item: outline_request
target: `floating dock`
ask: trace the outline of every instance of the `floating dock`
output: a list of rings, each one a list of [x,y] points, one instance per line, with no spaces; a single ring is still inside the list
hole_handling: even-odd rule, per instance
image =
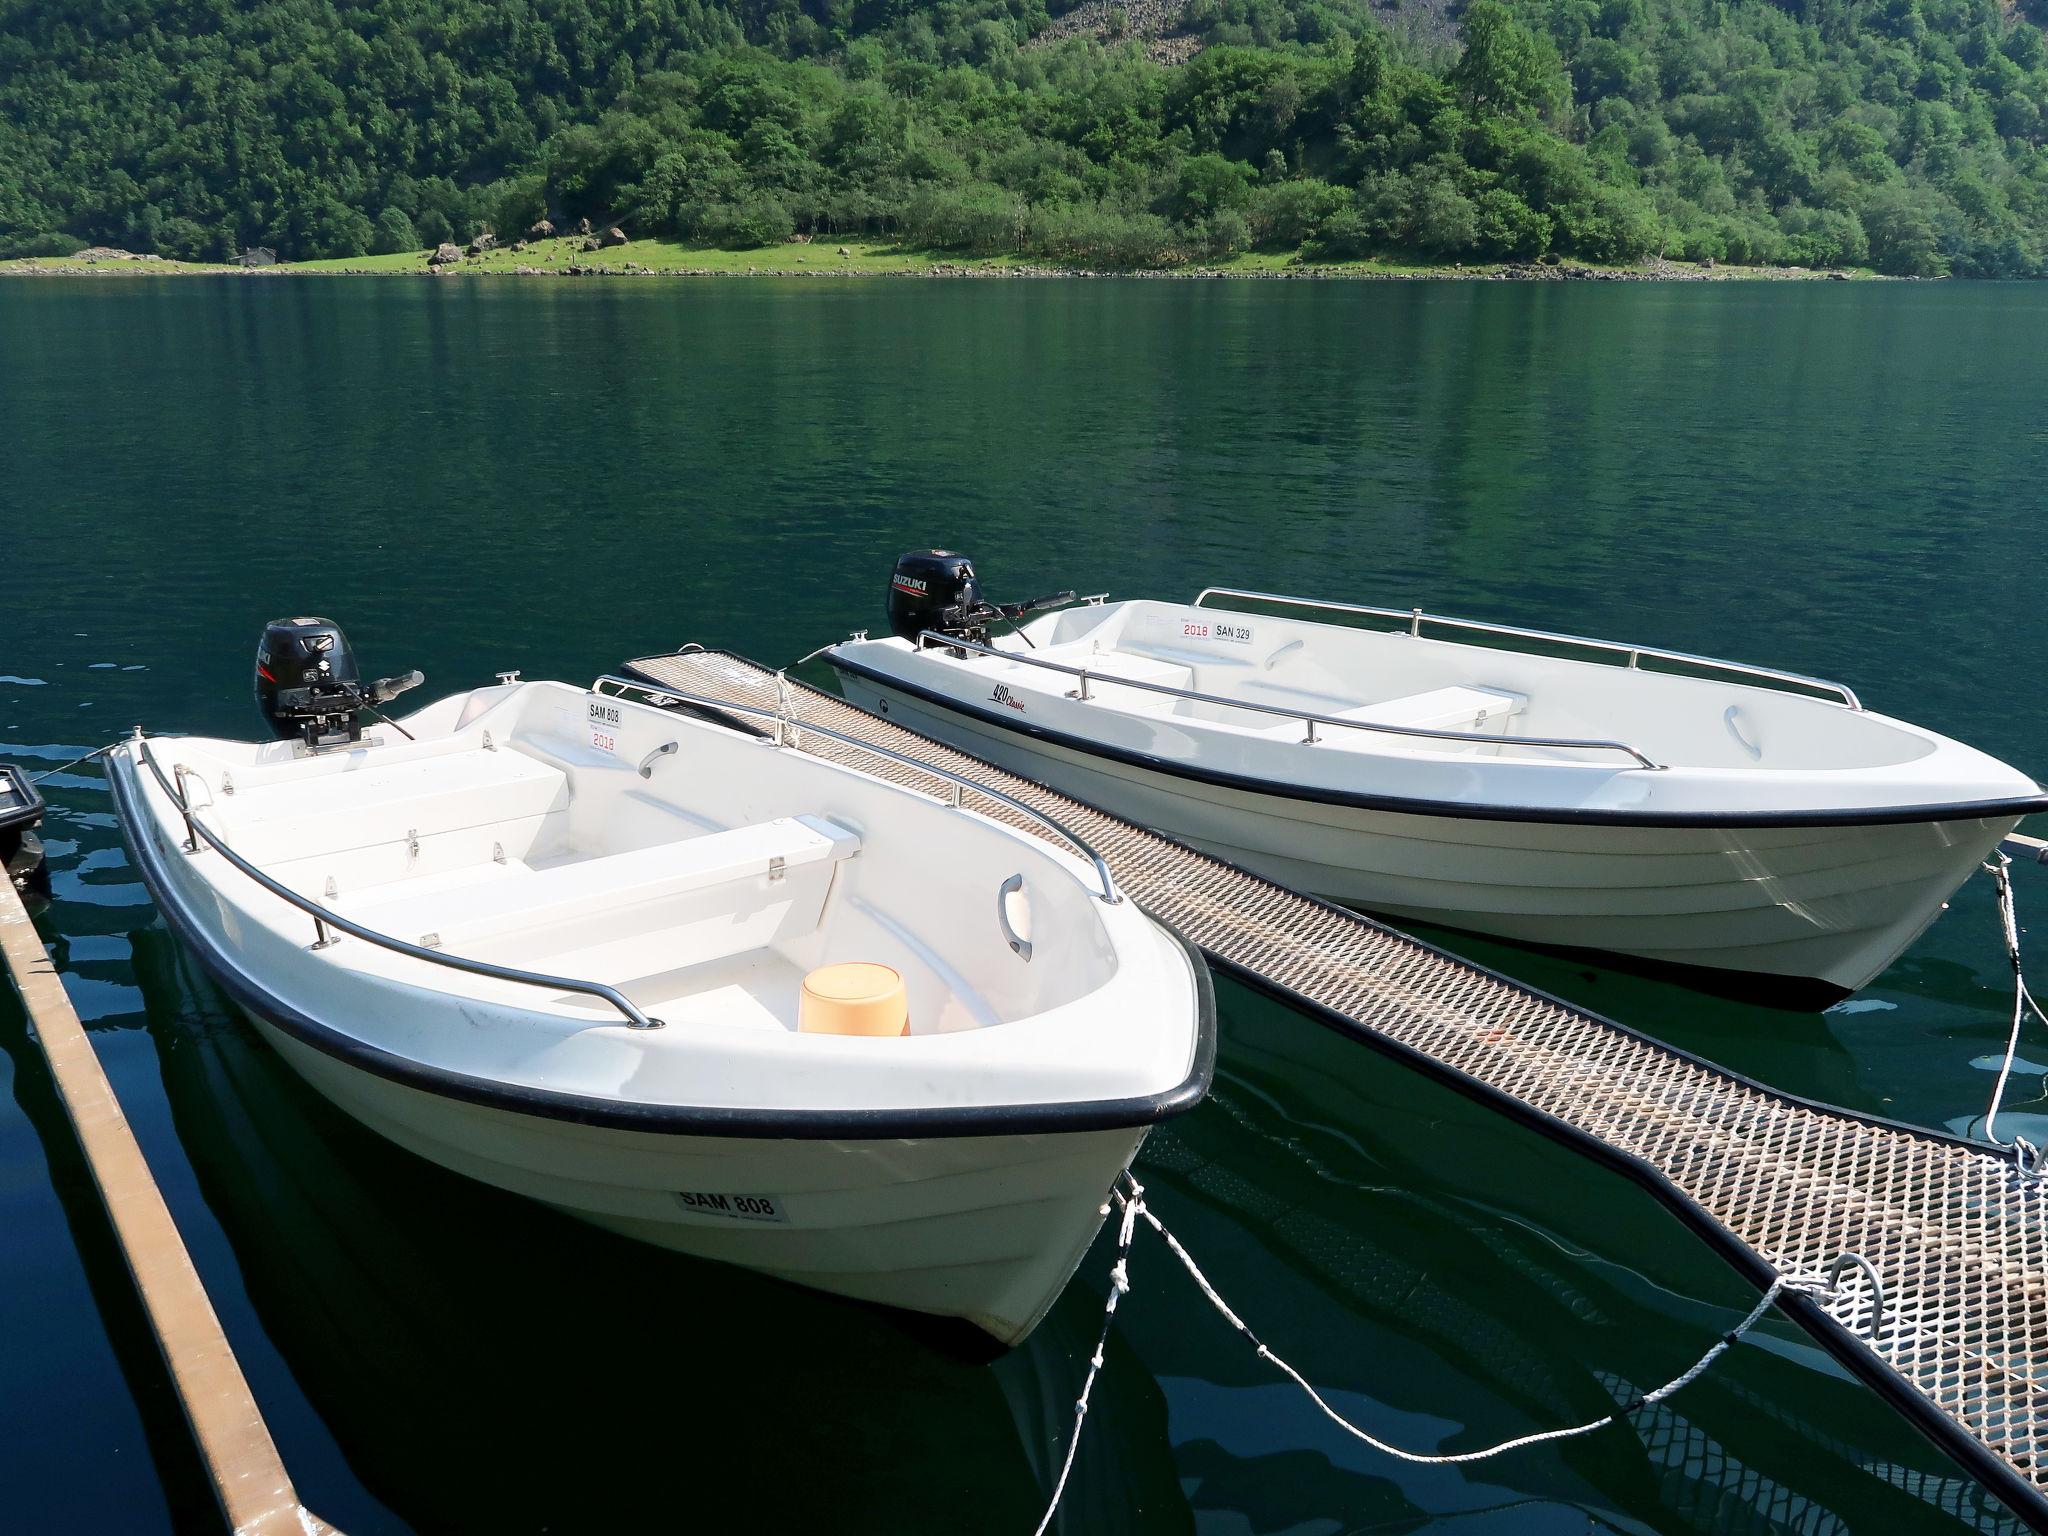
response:
[[[693,649],[629,662],[624,672],[700,709],[732,704],[782,713],[789,726],[734,713],[728,723],[784,739],[789,747],[944,795],[952,786],[854,744],[801,729],[808,724],[971,777],[1059,819],[1106,858],[1125,894],[1187,936],[1224,972],[1616,1169],[1651,1191],[1760,1289],[1780,1277],[1837,1284],[1825,1295],[1787,1289],[1780,1305],[1840,1362],[1884,1396],[2038,1531],[2048,1527],[2048,1185],[2020,1173],[2010,1150],[1798,1099],[1515,983],[1359,915],[1286,889],[891,723],[737,655]],[[992,798],[978,805],[968,805],[1039,837],[1049,834]]]
[[[10,879],[0,878],[0,958],[21,997],[133,1278],[228,1527],[237,1536],[334,1536],[333,1528],[304,1509],[193,1263],[65,989]]]

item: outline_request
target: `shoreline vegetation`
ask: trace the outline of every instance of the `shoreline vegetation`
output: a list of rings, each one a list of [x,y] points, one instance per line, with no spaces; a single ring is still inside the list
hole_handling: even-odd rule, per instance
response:
[[[419,270],[422,252],[448,247],[459,270],[497,271],[518,261],[466,259],[462,246],[598,230],[596,262],[528,261],[531,267],[809,273],[844,243],[846,271],[933,269],[968,274],[1065,272],[1303,276],[1655,274],[1867,270],[1899,277],[2048,277],[2048,0],[997,0],[644,0],[640,3],[414,0],[398,8],[314,0],[145,0],[105,17],[68,0],[0,0],[0,263],[116,246],[200,265],[281,258],[294,269]]]
[[[184,261],[103,248],[68,256],[0,260],[0,277],[232,276],[257,279],[292,276],[586,278],[686,277],[1049,279],[1082,278],[1362,281],[1748,281],[1885,280],[1869,269],[1739,266],[1652,258],[1633,264],[1596,265],[1570,261],[1463,263],[1402,262],[1376,258],[1314,262],[1295,252],[1252,252],[1232,259],[1136,269],[1056,264],[1018,255],[964,256],[869,240],[828,238],[741,249],[705,247],[667,239],[633,239],[591,252],[582,237],[570,236],[496,246],[437,263],[428,251],[259,264]]]

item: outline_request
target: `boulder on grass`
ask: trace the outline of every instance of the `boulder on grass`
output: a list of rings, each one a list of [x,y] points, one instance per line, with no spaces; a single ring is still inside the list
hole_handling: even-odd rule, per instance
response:
[[[435,267],[457,263],[463,258],[463,251],[452,243],[444,242],[439,245],[427,257],[428,265]]]
[[[479,256],[496,247],[497,241],[493,231],[487,229],[478,232],[467,245],[467,254],[471,256]]]
[[[548,219],[542,218],[529,227],[525,234],[526,240],[531,241],[553,238],[556,232],[555,227]]]
[[[628,243],[628,238],[620,228],[614,226],[607,229],[602,237],[602,245],[608,247],[616,247],[623,246]]]

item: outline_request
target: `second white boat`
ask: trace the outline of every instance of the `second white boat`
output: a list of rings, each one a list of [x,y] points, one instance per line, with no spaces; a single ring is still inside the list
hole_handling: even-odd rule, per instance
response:
[[[891,582],[891,638],[856,638],[826,651],[850,701],[1294,887],[1372,911],[1542,946],[1606,951],[1695,972],[1767,976],[1767,996],[1785,1004],[1826,1002],[1865,985],[1911,944],[1999,840],[2048,797],[2031,777],[1957,741],[1866,710],[1846,687],[1771,669],[1420,613],[1211,588],[1191,604],[1094,600],[1027,619],[1033,605],[989,605],[965,556],[931,552],[903,557]]]

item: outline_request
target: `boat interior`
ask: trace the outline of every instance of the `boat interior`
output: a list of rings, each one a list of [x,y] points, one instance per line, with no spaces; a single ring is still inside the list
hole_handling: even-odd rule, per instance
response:
[[[1127,713],[1198,724],[1223,733],[1302,742],[1306,713],[1363,726],[1452,731],[1492,738],[1481,742],[1405,737],[1371,729],[1318,728],[1317,746],[1339,752],[1405,751],[1630,764],[1613,750],[1534,745],[1527,737],[1626,742],[1658,763],[1722,769],[1835,769],[1906,764],[1934,752],[1939,738],[1829,698],[1746,681],[1737,673],[1705,677],[1391,631],[1185,605],[1134,601],[1069,607],[997,638],[995,646],[1021,662],[1005,683],[1063,695],[1077,690],[1072,676],[1031,665],[1035,660],[1088,669],[1090,697]]]
[[[447,698],[402,721],[416,741],[376,726],[360,746],[308,755],[296,742],[249,744],[193,739],[154,743],[166,773],[175,755],[200,818],[240,854],[295,891],[376,932],[453,955],[614,986],[664,1024],[796,1031],[805,976],[821,966],[858,961],[889,965],[904,979],[911,1036],[979,1029],[1045,1013],[1103,986],[1117,965],[1085,864],[930,797],[839,769],[708,723],[550,683],[528,683]],[[602,998],[504,984],[503,1000],[617,1020]],[[296,936],[307,916],[245,880],[246,906]],[[420,963],[359,942],[335,950],[355,964],[403,966],[416,979]],[[432,984],[474,992],[476,977],[434,967]],[[1029,963],[1031,946],[1057,952],[1057,963]]]

